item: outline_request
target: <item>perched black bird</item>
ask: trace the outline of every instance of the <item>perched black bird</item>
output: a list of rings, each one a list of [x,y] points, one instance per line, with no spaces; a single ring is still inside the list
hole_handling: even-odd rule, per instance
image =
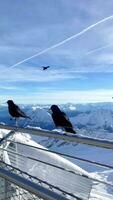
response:
[[[12,100],[9,100],[7,101],[9,113],[14,119],[15,117],[15,120],[20,117],[32,119],[24,113]]]
[[[54,122],[57,128],[59,126],[63,128],[65,128],[63,129],[67,132],[73,133],[76,133],[76,131],[74,130],[72,125],[69,119],[64,112],[61,111],[57,105],[52,105],[50,109],[52,111],[51,115],[52,113],[52,117]]]
[[[43,67],[43,70],[47,70],[50,66],[45,66],[47,67]]]

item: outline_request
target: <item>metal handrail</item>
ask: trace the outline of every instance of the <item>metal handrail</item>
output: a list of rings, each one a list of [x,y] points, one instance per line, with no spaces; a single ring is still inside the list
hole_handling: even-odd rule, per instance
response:
[[[83,174],[82,175],[77,173],[74,171],[72,171],[66,168],[55,165],[41,160],[37,159],[27,156],[17,153],[14,152],[12,153],[18,156],[33,160],[37,162],[44,163],[42,164],[48,165],[52,167],[57,168],[61,170],[63,170],[69,173],[71,173],[75,175],[81,176],[91,180],[94,181],[105,184],[106,185],[112,186],[113,188],[113,183],[111,182],[100,180],[101,179],[90,177],[92,176],[89,177]],[[0,149],[2,150],[10,153],[11,151],[1,148]]]
[[[67,168],[61,167],[57,165],[49,163],[50,162],[43,161],[32,157],[21,154],[14,152],[11,151],[3,148],[0,148],[0,150],[5,151],[9,153],[13,153],[13,154],[18,156],[21,157],[32,160],[38,162],[39,162],[46,165],[53,167],[58,169],[63,170],[70,173],[80,176],[82,176],[86,178],[90,178],[89,177],[83,174],[81,175],[77,173],[74,171],[70,170]]]
[[[48,188],[56,190],[60,192],[60,193],[64,195],[68,195],[72,197],[80,199],[78,198],[80,197],[76,197],[75,194],[72,194],[68,192],[63,190],[57,186],[53,185],[48,182],[36,177],[36,176],[31,175],[28,173],[23,171],[18,168],[6,163],[2,161],[0,161],[0,162],[4,167],[4,169],[7,168],[9,169],[7,170],[13,173],[13,170],[15,173],[15,171],[20,173],[22,176],[22,174],[28,177],[31,177],[29,178],[35,181],[33,182],[37,182],[41,184],[42,185],[43,184],[47,187],[48,185]],[[2,169],[1,166],[0,169]]]
[[[9,138],[15,134],[15,130],[11,130],[9,133],[2,138],[0,138],[0,145],[2,145],[7,139],[8,138]]]
[[[12,142],[14,141],[7,139],[12,135],[15,133],[20,132],[25,133],[29,134],[27,133],[33,134],[38,136],[39,135],[46,137],[61,139],[69,142],[76,142],[80,143],[85,144],[111,149],[113,149],[113,142],[105,140],[101,140],[79,136],[71,134],[65,135],[67,134],[62,135],[57,132],[53,132],[44,130],[39,130],[33,129],[12,127],[8,126],[0,125],[0,128],[3,129],[12,130],[12,134],[11,132],[4,137],[3,138],[5,139],[1,139],[1,144],[4,142],[8,142],[8,141]],[[28,181],[26,184],[25,182],[26,188],[22,185],[22,182],[18,185],[18,175],[8,171],[2,171],[6,169],[0,168],[0,176],[23,188],[32,193],[35,194],[35,191],[34,192],[32,188],[30,190],[29,188],[29,180],[26,181]],[[38,185],[40,186],[39,189],[42,189],[38,194],[37,196],[39,196],[44,199],[50,199],[48,200],[56,199],[54,198],[49,196],[48,197],[48,193],[46,190],[47,194],[47,197],[45,197],[45,195],[42,190],[45,189],[44,187],[40,188],[42,186]],[[113,187],[113,182],[103,181],[96,178],[88,177],[85,176],[85,177],[97,182],[105,184]],[[23,156],[29,159],[32,159],[39,162],[41,161],[27,156],[26,156],[13,152],[15,154],[19,156]],[[72,158],[88,162],[87,160],[80,158],[78,158],[74,156],[70,156]],[[28,146],[42,150],[48,151],[49,150],[38,148],[40,147],[35,147],[30,145],[26,145]],[[56,193],[55,194],[55,195],[59,195],[59,198],[56,198],[60,200],[63,196]],[[113,169],[113,167],[111,166],[105,165],[105,167],[109,167],[109,168]],[[0,148],[1,149],[5,151],[10,152],[10,151],[3,148]],[[69,172],[73,172],[64,168],[62,169],[65,170]],[[48,164],[47,162],[43,161],[40,162],[43,162],[44,164]],[[49,151],[52,153],[58,153],[58,152]],[[16,177],[14,176],[13,178],[13,174],[17,176]],[[19,175],[19,178],[23,178],[24,177],[20,177]],[[51,196],[51,192],[49,189],[50,194]],[[63,155],[63,156],[67,156],[69,155]],[[21,179],[20,181],[21,181],[25,181]],[[30,180],[31,184],[33,183]],[[34,190],[35,190],[35,186],[34,185]],[[44,195],[44,197],[42,196],[39,195]],[[77,199],[81,199],[79,198],[77,197]],[[37,186],[36,182],[35,185]],[[78,141],[79,139],[80,141],[80,142]],[[27,180],[25,178],[23,179]],[[66,199],[65,196],[64,199]],[[14,142],[17,143],[19,142]],[[94,144],[97,143],[96,145]],[[25,145],[27,144],[22,144]],[[61,156],[61,153],[58,154],[60,154]],[[52,192],[54,193],[53,190]],[[93,162],[92,160],[91,162]],[[94,162],[93,164],[95,164]],[[96,164],[98,164],[97,162]],[[101,163],[100,165],[102,165]],[[79,175],[78,173],[77,175]],[[10,173],[12,174],[9,174]],[[24,182],[23,183],[24,185]],[[30,186],[31,188],[31,185]],[[43,193],[40,193],[41,192]]]
[[[26,190],[37,196],[46,200],[56,200],[54,199],[59,200],[57,199],[61,200],[65,200],[68,199],[60,195],[59,194],[49,190],[50,189],[44,188],[46,187],[41,186],[37,183],[31,182],[33,181],[28,180],[25,178],[11,172],[5,169],[1,168],[0,169],[0,177],[1,177],[11,182],[12,183],[13,183]]]
[[[48,152],[54,154],[55,152],[55,154],[63,156],[69,158],[82,161],[82,162],[86,162],[92,164],[105,168],[113,169],[113,166],[106,164],[97,162],[97,161],[85,159],[86,158],[82,158],[75,156],[73,156],[68,154],[62,153],[52,150],[48,149],[35,146],[23,143],[10,140],[7,140],[7,141],[15,144],[19,144],[24,146],[36,149],[42,151]]]
[[[81,200],[81,198],[77,196],[75,196],[75,194],[65,191],[55,186],[51,186],[52,188],[53,189],[58,190],[58,195],[60,191],[61,194],[60,195],[59,194],[60,198],[55,198],[58,199],[63,199],[61,198],[62,196],[62,195],[67,197],[68,194],[70,197],[73,197],[79,200]],[[11,131],[4,136],[3,139],[0,140],[1,141],[0,145],[4,143],[4,144],[7,143],[8,143],[7,145],[9,145],[10,141],[9,143],[8,140],[7,139],[11,137],[13,132],[13,134],[15,133],[16,135],[16,131],[14,130],[15,131]],[[43,161],[38,160],[34,158],[34,159],[30,157],[26,157],[29,159],[32,159],[39,162],[43,162],[42,163],[47,165],[49,163],[47,163]],[[15,154],[16,153],[15,152],[10,151],[3,147],[4,148],[0,148],[1,150],[6,151],[10,153],[11,153]],[[23,155],[17,154],[17,153],[16,154],[16,155],[20,156],[24,156]],[[22,188],[22,183],[20,183],[20,188]],[[66,170],[62,168],[63,167],[58,167],[60,169]],[[15,168],[12,164],[12,170]],[[27,190],[29,193],[29,189],[27,186]],[[52,166],[56,167],[56,166],[51,164],[51,166]],[[33,193],[31,189],[32,195]],[[13,183],[12,181],[9,182]],[[71,172],[70,169],[69,172]],[[29,176],[31,176],[30,173]],[[43,182],[42,179],[41,182]],[[17,185],[16,182],[15,184]],[[49,199],[51,200],[50,197]],[[12,138],[11,139],[12,141]],[[25,156],[24,157],[25,159]]]
[[[14,127],[5,125],[0,125],[0,128],[3,129],[11,130],[15,130],[15,132],[18,132],[27,133],[39,136],[48,137],[53,139],[53,138],[61,140],[64,140],[70,142],[76,142],[78,143],[90,145],[103,148],[112,149],[113,149],[113,140],[112,142],[107,140],[101,139],[96,139],[82,136],[76,135],[69,133],[61,134],[57,132],[44,130],[29,128]]]

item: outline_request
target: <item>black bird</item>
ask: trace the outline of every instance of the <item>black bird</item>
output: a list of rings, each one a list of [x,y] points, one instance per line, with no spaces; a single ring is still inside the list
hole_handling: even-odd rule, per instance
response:
[[[47,70],[50,66],[45,66],[47,67],[43,67],[43,70]]]
[[[61,126],[59,127],[65,128],[63,129],[67,132],[73,133],[76,133],[76,131],[74,130],[72,125],[69,119],[64,112],[61,111],[57,105],[52,105],[50,109],[51,112],[52,110],[52,117],[56,127]]]
[[[15,118],[15,120],[20,117],[32,119],[24,113],[12,100],[9,100],[7,101],[9,114],[14,118]]]

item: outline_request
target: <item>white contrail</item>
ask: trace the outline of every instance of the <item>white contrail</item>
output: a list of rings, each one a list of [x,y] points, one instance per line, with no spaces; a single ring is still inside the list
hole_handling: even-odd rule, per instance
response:
[[[76,38],[80,36],[91,29],[100,24],[104,22],[113,18],[113,15],[110,16],[105,18],[97,22],[96,23],[89,26],[78,33],[73,35],[70,37],[69,37],[66,39],[54,45],[50,46],[50,47],[43,50],[27,58],[20,61],[15,64],[10,66],[9,68],[13,68],[31,59],[38,56],[43,54],[51,50],[64,44],[71,40]]]
[[[87,52],[85,55],[89,55],[96,52],[100,51],[109,47],[113,46],[113,43],[111,43],[100,47]]]

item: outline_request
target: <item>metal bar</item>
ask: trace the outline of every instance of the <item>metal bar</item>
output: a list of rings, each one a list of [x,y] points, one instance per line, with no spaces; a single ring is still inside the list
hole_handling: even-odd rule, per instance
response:
[[[15,135],[15,130],[10,131],[7,135],[6,135],[2,138],[0,140],[0,145],[2,145],[5,141],[6,143],[7,138],[11,137],[11,135],[12,137],[14,133]]]
[[[94,160],[90,160],[83,158],[78,157],[76,156],[72,156],[68,154],[62,153],[48,149],[37,147],[32,145],[26,144],[19,142],[13,141],[8,139],[7,141],[12,143],[21,145],[32,148],[37,149],[41,151],[50,152],[48,153],[53,153],[54,155],[54,153],[62,156],[74,159],[79,160],[83,162],[87,162],[91,164],[96,165],[100,167],[106,168],[113,169],[113,166],[106,164],[98,162]],[[10,146],[10,149],[13,153],[13,148],[12,150]],[[21,157],[21,161],[25,161],[22,159]]]
[[[37,183],[37,184],[32,182],[28,180],[23,177],[21,177],[17,175],[2,168],[0,168],[0,177],[1,177],[11,182],[28,191],[37,196],[46,200],[66,200],[68,199],[62,196],[61,195],[49,190],[48,189],[41,186]]]
[[[64,190],[63,190],[57,186],[53,185],[48,182],[38,178],[32,175],[31,175],[28,173],[19,169],[19,168],[13,166],[6,163],[2,161],[0,161],[0,163],[4,165],[5,167],[3,168],[8,167],[8,168],[12,173],[12,169],[18,172],[22,175],[22,174],[27,176],[28,177],[32,178],[33,180],[42,184],[43,184],[52,189],[54,189],[62,193],[62,194],[69,195],[71,197],[73,197],[79,199],[79,197],[77,197],[73,194],[71,194],[71,193]],[[82,176],[80,175],[76,174],[79,176]]]
[[[106,185],[112,186],[113,188],[113,183],[111,182],[100,180],[101,179],[90,177],[92,176],[89,177],[83,174],[81,175],[73,171],[71,171],[67,169],[53,164],[40,160],[27,156],[17,153],[14,152],[15,155],[21,156],[25,158],[29,159],[42,163],[46,165],[48,165],[52,167],[57,168],[61,170],[63,170],[68,173],[71,173],[78,176],[81,176],[88,179],[102,183]],[[1,148],[0,149],[7,152],[9,152],[11,151]]]
[[[30,157],[31,156],[28,156],[14,152],[13,153],[13,154],[18,156],[21,157],[26,158],[24,159],[29,159],[34,161],[39,162],[41,163],[55,168],[66,171],[67,173],[71,173],[76,175],[81,176],[81,175],[73,171],[70,170],[63,167],[61,167],[59,166],[45,161]],[[11,151],[0,147],[0,150],[7,151],[5,152],[12,153]],[[90,178],[88,176],[84,175],[82,175],[83,177],[88,178]]]
[[[28,133],[30,134],[37,135],[45,137],[53,138],[61,140],[64,140],[70,142],[76,142],[78,143],[90,145],[103,148],[112,149],[113,149],[113,142],[107,140],[101,139],[97,139],[85,137],[84,136],[74,135],[70,133],[70,136],[68,132],[68,134],[63,134],[63,135],[57,132],[52,131],[40,130],[29,128],[19,128],[18,126],[18,130],[16,127],[0,125],[0,128],[3,129],[12,130],[17,129],[16,132]]]
[[[84,158],[76,157],[78,156],[73,156],[68,154],[62,153],[48,149],[37,147],[32,145],[26,144],[23,143],[10,140],[8,140],[6,141],[12,142],[12,143],[21,145],[32,148],[37,149],[41,151],[49,152],[50,153],[54,154],[54,153],[62,156],[74,159],[79,160],[83,162],[88,162],[88,163],[96,165],[100,167],[113,169],[113,166],[106,164],[98,162],[93,160],[89,160]]]

